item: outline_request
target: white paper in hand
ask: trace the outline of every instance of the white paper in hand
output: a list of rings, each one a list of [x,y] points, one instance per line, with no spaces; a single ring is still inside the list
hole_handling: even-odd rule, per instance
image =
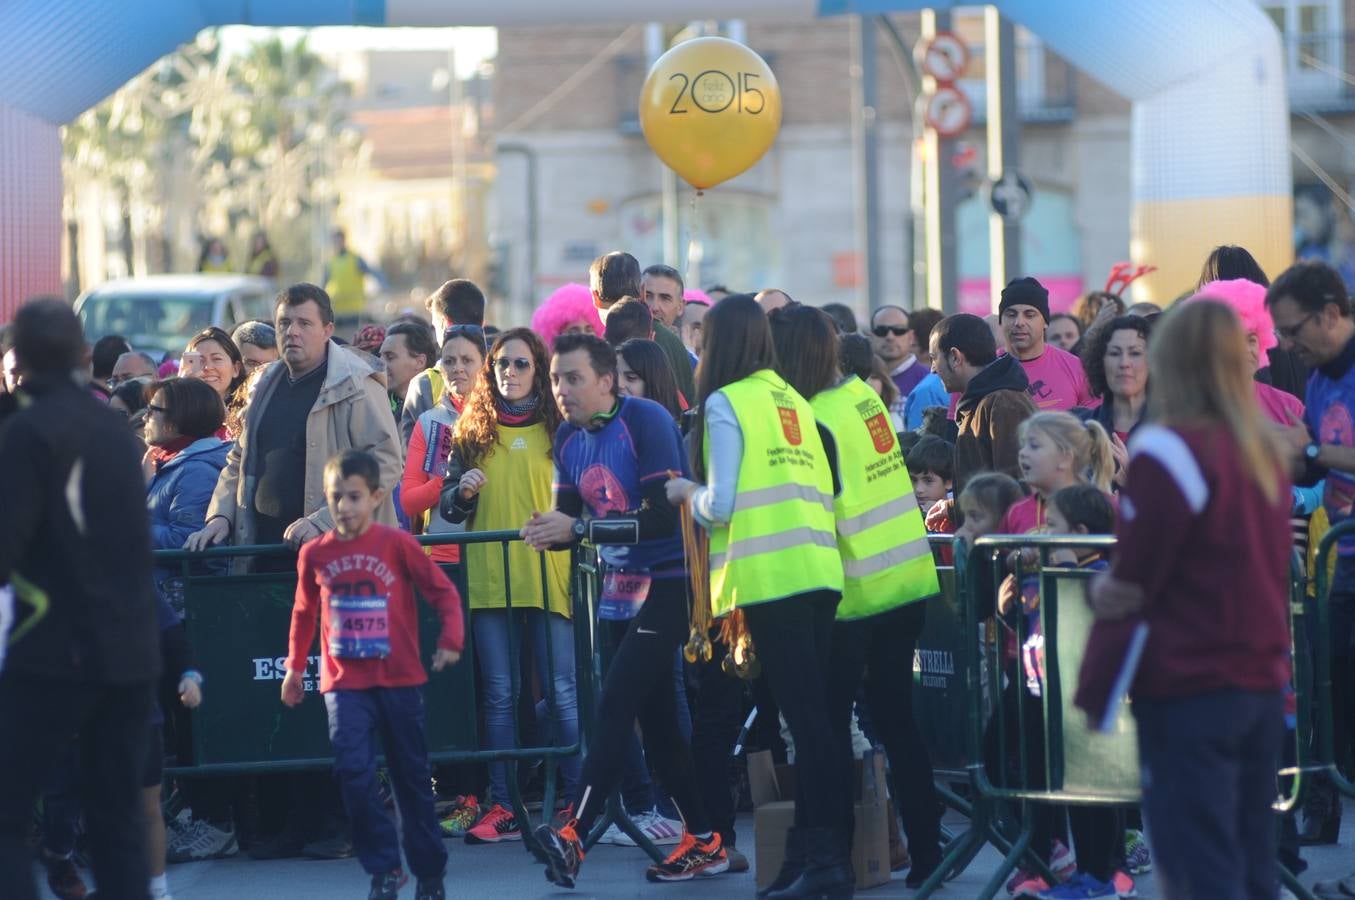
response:
[[[4,662],[10,633],[15,619],[15,595],[12,585],[0,586],[0,671],[3,671]]]

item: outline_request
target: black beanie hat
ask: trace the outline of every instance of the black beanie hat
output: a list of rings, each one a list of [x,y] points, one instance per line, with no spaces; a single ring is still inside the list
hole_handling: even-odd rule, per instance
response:
[[[1002,291],[998,312],[1000,316],[1009,306],[1022,305],[1031,306],[1039,310],[1047,325],[1050,319],[1048,290],[1035,279],[1030,277],[1023,277],[1011,280]]]

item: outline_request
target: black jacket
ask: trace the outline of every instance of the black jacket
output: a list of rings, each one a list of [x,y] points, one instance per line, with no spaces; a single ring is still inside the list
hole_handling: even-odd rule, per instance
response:
[[[11,583],[19,596],[17,629],[28,629],[8,650],[4,669],[46,678],[123,686],[153,680],[160,671],[159,631],[152,571],[151,543],[140,448],[123,418],[96,401],[70,378],[44,377],[27,380],[21,390],[27,398],[21,409],[6,416],[0,430],[0,584]],[[45,597],[46,612],[34,621],[34,597]]]

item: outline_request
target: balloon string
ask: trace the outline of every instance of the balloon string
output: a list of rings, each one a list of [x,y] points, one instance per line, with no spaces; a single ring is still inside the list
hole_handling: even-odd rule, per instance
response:
[[[696,189],[691,196],[688,223],[688,233],[689,239],[688,243],[686,263],[684,267],[684,279],[689,283],[694,283],[692,276],[692,258],[694,250],[698,247],[700,235],[700,224],[698,216],[698,198],[704,196],[704,190]]]

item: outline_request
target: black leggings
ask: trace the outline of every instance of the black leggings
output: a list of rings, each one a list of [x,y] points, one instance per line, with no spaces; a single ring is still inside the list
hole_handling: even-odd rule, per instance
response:
[[[914,651],[925,622],[925,604],[917,601],[865,619],[833,624],[832,674],[830,683],[831,729],[850,757],[850,716],[863,676],[871,720],[889,758],[894,797],[915,863],[930,868],[940,861],[939,828],[941,809],[935,792],[931,759],[914,718],[912,700]],[[846,810],[846,827],[854,826],[851,807]]]
[[[678,726],[673,653],[688,637],[688,580],[684,578],[654,579],[644,604],[615,651],[603,685],[595,729],[584,761],[575,801],[580,836],[586,836],[622,777],[625,752],[637,717],[641,727],[646,758],[652,764],[664,789],[669,793],[688,830],[699,835],[711,830],[701,798],[690,749]]]
[[[986,766],[989,776],[998,786],[1046,789],[1043,701],[1026,691],[1023,674],[1010,662],[1007,666],[1007,684],[1002,694],[1005,734],[998,734],[996,711],[986,730]],[[1053,839],[1064,834],[1063,820],[1066,813],[1076,851],[1078,869],[1104,882],[1110,881],[1122,848],[1120,818],[1115,809],[1095,806],[1066,806],[1031,802],[1031,851],[1049,863]],[[1026,768],[1022,773],[1016,737],[1018,704],[1023,706]]]
[[[828,699],[833,625],[840,594],[834,591],[815,591],[742,608],[765,677],[791,733],[795,748],[795,826],[828,828],[839,835],[844,848],[850,839],[850,829],[843,831],[852,813],[851,768],[847,746],[832,730]]]

